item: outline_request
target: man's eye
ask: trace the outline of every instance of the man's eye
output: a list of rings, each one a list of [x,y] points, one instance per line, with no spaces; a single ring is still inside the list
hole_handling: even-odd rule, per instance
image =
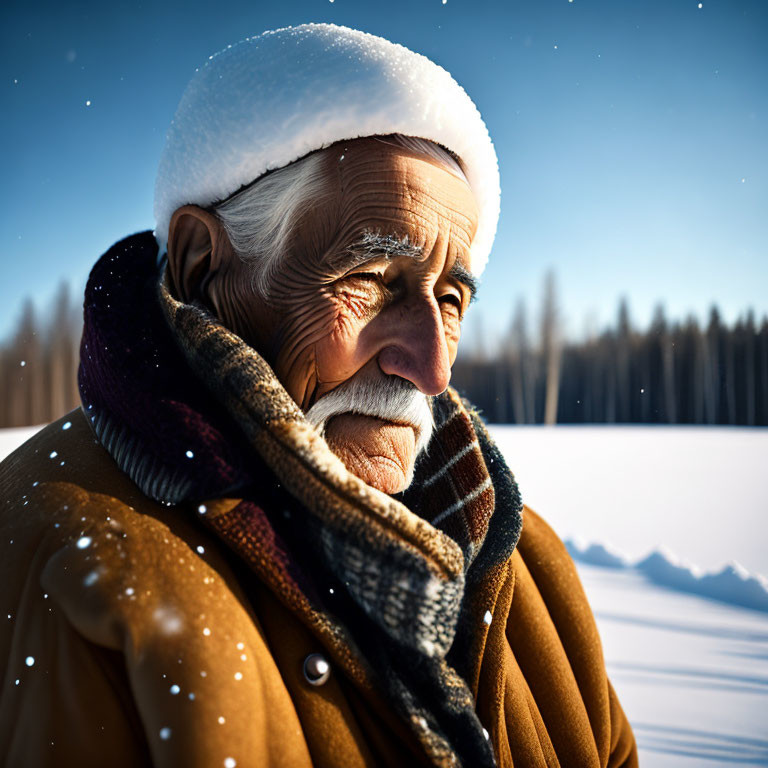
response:
[[[439,298],[439,304],[447,304],[455,306],[458,310],[461,315],[462,305],[461,299],[457,296],[453,294],[447,294]]]
[[[376,283],[377,284],[383,284],[383,279],[381,274],[373,272],[354,272],[344,275],[337,281],[341,283],[356,282],[366,284]]]
[[[378,272],[360,272],[346,275],[341,281],[342,284],[356,285],[361,290],[367,290],[374,291],[390,299],[399,293],[399,280],[385,282],[383,274]]]

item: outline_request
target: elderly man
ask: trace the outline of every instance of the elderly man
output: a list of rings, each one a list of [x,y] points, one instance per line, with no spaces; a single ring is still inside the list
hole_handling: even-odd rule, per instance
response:
[[[156,187],[157,229],[119,242],[95,264],[86,290],[80,378],[83,407],[41,431],[3,464],[3,658],[7,660],[0,702],[0,751],[11,766],[484,766],[636,766],[634,738],[605,673],[599,637],[573,565],[559,540],[536,514],[522,507],[516,483],[476,414],[448,386],[462,323],[490,249],[498,213],[498,175],[492,144],[472,102],[443,69],[403,48],[363,33],[327,25],[310,25],[249,39],[211,58],[190,82],[168,135]]]

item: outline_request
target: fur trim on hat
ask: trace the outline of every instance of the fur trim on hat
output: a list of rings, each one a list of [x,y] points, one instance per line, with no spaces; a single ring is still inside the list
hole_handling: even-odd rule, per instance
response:
[[[308,24],[264,33],[235,44],[212,56],[194,75],[183,95],[167,135],[155,184],[155,235],[162,254],[166,249],[170,219],[176,208],[189,203],[205,206],[221,201],[270,170],[283,167],[308,154],[341,140],[396,133],[427,139],[444,146],[460,158],[479,208],[479,226],[471,250],[471,271],[477,276],[484,270],[495,234],[501,204],[497,157],[484,122],[470,98],[446,70],[420,54],[376,36],[333,24]]]

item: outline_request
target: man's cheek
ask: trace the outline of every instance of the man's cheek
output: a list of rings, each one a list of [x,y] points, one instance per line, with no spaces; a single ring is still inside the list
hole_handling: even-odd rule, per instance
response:
[[[327,383],[338,384],[352,377],[367,361],[364,351],[360,344],[360,324],[339,318],[329,332],[314,345],[318,377],[321,383]]]
[[[449,358],[451,366],[453,365],[457,356],[459,344],[461,336],[461,329],[459,325],[452,333],[446,334],[446,343],[448,350]]]
[[[306,351],[327,335],[334,322],[335,310],[332,303],[327,297],[314,295],[310,297],[298,297],[282,322],[278,340],[280,347],[291,349],[291,355],[296,356]]]
[[[276,338],[276,351],[275,371],[282,384],[286,385],[288,377],[296,378],[296,368],[305,372],[314,370],[314,347],[328,335],[329,324],[333,316],[328,307],[308,302],[304,312],[288,315],[282,322]]]

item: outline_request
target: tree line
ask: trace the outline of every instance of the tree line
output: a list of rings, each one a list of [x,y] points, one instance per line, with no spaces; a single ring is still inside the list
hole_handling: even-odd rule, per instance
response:
[[[751,309],[729,327],[714,306],[704,326],[695,317],[669,322],[662,305],[657,306],[650,326],[643,331],[632,326],[627,300],[621,299],[613,326],[576,343],[562,340],[554,276],[547,274],[539,326],[532,329],[523,301],[517,303],[510,326],[493,355],[482,354],[477,347],[460,356],[453,367],[452,385],[476,405],[490,422],[526,424],[583,423],[652,423],[768,426],[768,316],[758,323]]]
[[[0,427],[13,427],[43,424],[59,418],[80,403],[77,382],[77,369],[79,358],[79,345],[82,328],[82,305],[73,302],[68,284],[63,281],[46,315],[39,314],[30,298],[25,300],[15,330],[0,346]]]
[[[669,321],[660,305],[648,329],[634,328],[626,300],[621,301],[613,325],[580,341],[564,342],[554,275],[547,274],[538,323],[532,324],[523,301],[517,302],[510,325],[493,354],[483,353],[480,344],[465,346],[453,369],[452,384],[481,410],[490,422],[527,424],[554,423],[640,423],[768,425],[768,317],[758,323],[751,310],[729,327],[714,306],[704,326],[693,316],[681,321]],[[79,404],[77,369],[82,322],[81,302],[73,302],[68,284],[62,283],[46,316],[37,312],[31,300],[25,300],[16,328],[0,346],[0,428],[42,424],[58,418]]]

